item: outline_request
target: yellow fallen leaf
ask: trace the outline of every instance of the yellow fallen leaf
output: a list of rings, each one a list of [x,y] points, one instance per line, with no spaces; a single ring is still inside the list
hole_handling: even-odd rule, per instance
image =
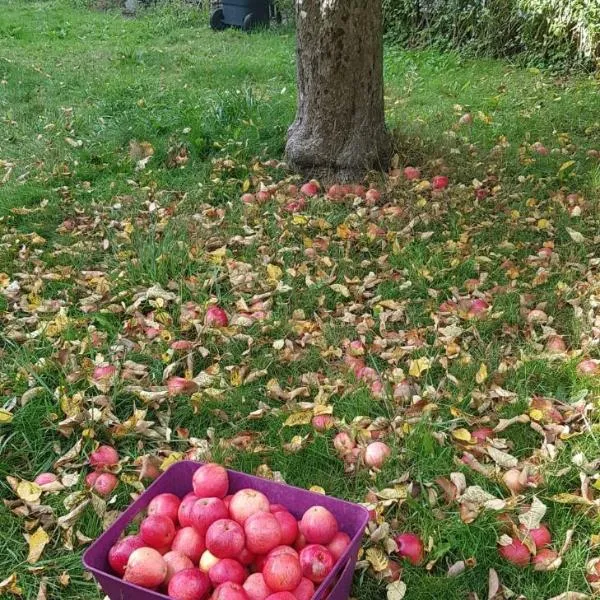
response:
[[[415,360],[411,360],[409,366],[409,375],[416,378],[420,378],[421,374],[426,371],[430,368],[431,364],[430,360],[426,357],[421,357]]]
[[[542,421],[544,417],[544,415],[542,411],[538,409],[530,409],[529,414],[530,418],[535,421]]]
[[[36,502],[40,499],[42,492],[41,487],[35,483],[23,480],[19,482],[16,489],[16,493],[20,499],[30,503]]]
[[[183,459],[183,453],[179,452],[172,452],[168,457],[164,459],[159,468],[162,471],[164,471],[177,462]]]
[[[339,284],[332,284],[330,287],[333,291],[342,295],[343,297],[348,298],[350,297],[350,293],[348,289],[345,285]]]
[[[13,419],[13,415],[7,410],[2,408],[0,410],[0,424],[6,424],[10,423]]]
[[[226,255],[227,251],[227,247],[225,245],[209,253],[209,258],[210,262],[218,265],[222,263]]]
[[[17,581],[17,577],[16,573],[12,573],[12,574],[2,581],[0,581],[0,597],[4,596],[5,593],[11,594],[17,596],[21,596],[23,591],[18,585]]]
[[[459,428],[452,431],[452,436],[459,441],[471,443],[473,441],[470,433],[467,429],[463,428]]]
[[[576,164],[576,162],[572,160],[566,162],[561,165],[558,172],[561,173],[568,169],[572,167]]]
[[[313,414],[312,411],[301,411],[290,414],[284,423],[284,427],[290,427],[309,424],[311,422]]]
[[[487,378],[488,377],[488,373],[486,365],[482,362],[481,364],[478,371],[476,375],[476,381],[478,384],[482,384]]]
[[[318,494],[326,495],[325,489],[320,486],[316,485],[314,485],[309,488],[309,491],[311,491],[315,493],[320,493]]]
[[[365,554],[366,560],[370,563],[372,567],[375,572],[382,572],[387,568],[388,564],[388,558],[381,548],[373,547],[367,549]]]
[[[342,239],[347,239],[349,238],[351,234],[351,230],[346,224],[342,223],[342,224],[338,225],[336,231],[337,237],[341,238]]]
[[[543,218],[542,218],[538,220],[537,225],[538,229],[547,229],[550,227],[550,223],[547,219]]]
[[[243,183],[242,190],[244,193],[247,192],[250,187],[250,182],[247,178]]]
[[[273,264],[269,264],[266,268],[269,280],[277,282],[282,278],[283,272],[281,268]]]
[[[38,527],[38,529],[32,534],[28,536],[29,550],[27,561],[28,563],[32,564],[38,561],[45,547],[50,540],[49,536],[42,527]]]

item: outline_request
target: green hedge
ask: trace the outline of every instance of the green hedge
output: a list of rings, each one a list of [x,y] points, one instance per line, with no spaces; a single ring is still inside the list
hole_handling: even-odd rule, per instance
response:
[[[383,0],[384,6],[386,35],[390,39],[408,46],[439,45],[448,48],[468,49],[476,53],[502,57],[520,54],[526,57],[530,63],[549,64],[565,67],[574,65],[594,68],[600,66],[600,0]]]

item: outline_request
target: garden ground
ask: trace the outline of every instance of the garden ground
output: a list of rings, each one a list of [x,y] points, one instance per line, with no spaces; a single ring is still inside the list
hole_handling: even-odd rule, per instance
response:
[[[235,31],[212,34],[204,14],[186,5],[157,6],[128,21],[118,11],[98,11],[60,1],[34,2],[10,0],[2,6],[0,68],[0,384],[0,495],[0,574],[7,579],[0,591],[29,598],[58,597],[102,597],[80,566],[81,549],[141,488],[139,472],[156,458],[162,468],[185,455],[216,461],[362,503],[370,490],[380,530],[419,532],[429,549],[425,566],[402,565],[407,599],[486,597],[491,568],[504,586],[528,599],[545,599],[567,592],[592,593],[585,577],[587,562],[598,556],[597,405],[600,377],[577,368],[583,359],[600,359],[598,199],[600,195],[600,95],[595,77],[558,78],[501,62],[386,48],[386,114],[399,142],[396,170],[370,180],[383,194],[376,206],[352,195],[333,203],[322,195],[294,205],[287,187],[295,181],[278,162],[295,103],[293,32],[285,28],[248,36]],[[497,514],[519,515],[537,496],[563,563],[551,572],[517,568],[498,557],[497,542],[508,527]],[[98,441],[114,443],[123,457],[116,494],[107,503],[85,490],[86,457]],[[339,430],[348,430],[362,446],[378,430],[394,451],[379,473],[339,458],[331,441]],[[386,535],[366,540],[353,595],[362,600],[385,596]],[[205,307],[215,300],[229,312],[232,326],[221,331],[202,327]],[[59,474],[66,489],[53,493],[18,484],[46,470]],[[349,365],[348,343],[361,339],[369,372],[358,381]],[[201,387],[192,395],[168,395],[164,385],[173,376],[195,377]],[[514,498],[503,484],[503,472],[516,465],[530,483]],[[273,191],[267,203],[244,205],[239,196],[263,185]],[[333,413],[334,427],[322,434],[308,424],[314,413]],[[449,189],[434,192],[426,182],[440,173],[450,176]],[[424,181],[406,181],[401,172],[406,164],[420,167]],[[486,441],[477,442],[469,433],[483,427],[496,428]],[[24,534],[36,532],[40,556],[31,555]],[[556,335],[563,337],[565,352],[548,352]],[[98,364],[117,367],[114,375],[99,378]]]

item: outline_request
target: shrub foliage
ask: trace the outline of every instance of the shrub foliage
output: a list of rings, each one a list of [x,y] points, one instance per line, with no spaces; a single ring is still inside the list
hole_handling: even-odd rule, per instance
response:
[[[600,2],[596,0],[383,0],[384,4],[386,33],[389,39],[411,46],[420,46],[433,44],[451,48],[469,49],[479,54],[503,57],[524,54],[530,63],[541,63],[562,66],[579,65],[589,67],[599,66],[600,58]]]

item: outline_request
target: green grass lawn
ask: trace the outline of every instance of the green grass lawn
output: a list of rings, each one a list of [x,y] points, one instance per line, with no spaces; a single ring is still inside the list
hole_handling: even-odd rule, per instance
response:
[[[37,598],[42,577],[49,598],[103,597],[79,565],[82,550],[141,488],[136,457],[151,456],[167,462],[187,456],[214,459],[246,472],[282,477],[286,482],[363,503],[368,492],[396,486],[405,500],[377,507],[377,523],[421,534],[428,548],[426,565],[412,566],[400,560],[407,599],[487,597],[490,568],[505,587],[529,600],[550,598],[568,591],[591,594],[584,570],[598,552],[598,375],[583,376],[576,367],[583,358],[599,359],[599,313],[600,81],[592,76],[563,79],[496,61],[386,48],[386,114],[398,142],[397,166],[418,165],[425,179],[444,172],[451,181],[441,194],[398,177],[371,176],[384,197],[376,207],[354,198],[334,203],[319,195],[296,214],[285,211],[293,178],[279,163],[295,104],[294,35],[288,27],[254,34],[209,31],[206,14],[184,5],[155,6],[132,19],[59,1],[6,1],[0,19],[0,327],[0,528],[0,580],[13,574],[24,598]],[[558,570],[542,572],[514,567],[498,556],[496,545],[507,526],[492,509],[466,519],[464,502],[445,497],[439,480],[452,475],[507,502],[502,512],[515,520],[536,495],[544,504],[556,552],[572,534]],[[382,430],[393,454],[379,473],[360,465],[348,473],[331,442],[337,430],[348,430],[364,446],[373,429]],[[85,489],[86,457],[98,442],[114,443],[121,455],[120,485],[106,504]],[[384,598],[386,583],[368,561],[383,544],[366,539],[353,593],[360,600]],[[348,342],[359,339],[366,345],[365,361],[384,385],[381,398],[354,377],[343,359]],[[25,503],[12,488],[45,470],[66,477],[67,489]],[[501,479],[508,465],[492,460],[491,445],[507,453],[538,482],[513,499]],[[195,395],[166,397],[161,387],[170,376],[210,375],[210,381]],[[335,427],[320,434],[309,425],[285,426],[291,413],[331,410]],[[201,327],[205,306],[216,299],[234,320],[231,327],[221,332]],[[28,564],[25,534],[45,528],[50,539],[38,561]],[[264,206],[242,205],[241,192],[258,190],[262,182],[278,189]],[[94,367],[105,362],[118,367],[118,375],[105,386],[93,382]],[[493,443],[464,442],[465,431],[498,426]],[[563,336],[567,352],[555,356],[544,350],[551,335]],[[56,520],[89,499],[80,515],[60,528]],[[394,398],[392,388],[406,377],[413,397]],[[467,313],[476,297],[490,306],[480,319]],[[240,318],[257,299],[264,319]],[[169,348],[174,339],[193,342],[190,354]],[[460,461],[466,451],[478,458],[479,471]],[[143,293],[156,284],[168,292],[162,299]],[[458,122],[468,112],[473,123]],[[536,141],[549,151],[535,152]]]

